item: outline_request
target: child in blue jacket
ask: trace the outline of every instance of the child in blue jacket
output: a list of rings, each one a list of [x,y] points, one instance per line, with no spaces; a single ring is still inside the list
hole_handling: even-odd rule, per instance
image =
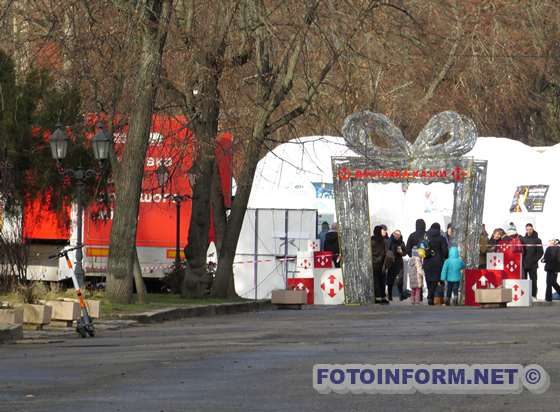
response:
[[[445,261],[442,270],[441,281],[447,281],[447,285],[445,305],[450,305],[451,294],[453,294],[453,304],[458,305],[458,291],[461,279],[461,272],[465,267],[464,261],[460,258],[458,248],[454,246],[449,249],[449,257]]]

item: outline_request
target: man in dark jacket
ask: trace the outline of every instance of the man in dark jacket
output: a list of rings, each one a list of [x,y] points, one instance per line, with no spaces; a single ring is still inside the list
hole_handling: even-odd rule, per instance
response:
[[[336,268],[340,268],[341,264],[340,259],[340,254],[339,239],[337,229],[337,224],[333,223],[330,230],[325,234],[324,251],[331,252],[333,253],[333,260]]]
[[[375,299],[376,303],[386,304],[390,302],[386,299],[385,288],[386,283],[384,267],[387,253],[387,246],[382,234],[382,226],[376,226],[372,237],[371,238],[371,245],[373,265],[373,276]]]
[[[428,288],[428,304],[433,305],[434,292],[437,286],[440,281],[443,264],[448,255],[447,241],[441,234],[441,228],[439,223],[433,223],[427,233],[429,250],[427,252],[423,263],[423,267]]]
[[[557,282],[557,276],[560,269],[560,247],[558,239],[553,239],[555,240],[551,240],[542,260],[545,264],[544,268],[547,274],[547,278],[545,298],[546,302],[552,302],[552,288],[554,288],[558,294],[560,291],[560,286]]]
[[[422,219],[417,219],[416,222],[416,228],[415,232],[411,233],[408,238],[406,245],[406,251],[409,257],[412,257],[412,248],[418,245],[421,241],[426,239],[426,222]]]
[[[523,257],[522,261],[523,269],[523,278],[526,279],[530,278],[532,282],[532,295],[535,299],[537,295],[537,275],[538,263],[544,253],[541,240],[538,236],[538,234],[531,223],[526,224],[526,235],[521,238],[523,245]]]

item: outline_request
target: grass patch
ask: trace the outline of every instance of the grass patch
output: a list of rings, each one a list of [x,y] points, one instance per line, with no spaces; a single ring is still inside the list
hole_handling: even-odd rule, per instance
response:
[[[101,308],[102,318],[110,318],[115,317],[121,314],[145,312],[160,309],[175,307],[183,307],[238,302],[242,300],[206,298],[198,299],[182,299],[179,295],[167,294],[147,294],[147,302],[143,304],[138,303],[124,304],[108,302],[108,300],[102,299]]]
[[[246,301],[245,299],[222,299],[212,298],[190,299],[183,299],[179,295],[171,294],[147,294],[145,304],[136,303],[136,294],[133,298],[134,303],[128,304],[112,303],[105,299],[104,292],[94,292],[84,291],[84,295],[86,299],[101,300],[101,317],[105,319],[115,318],[122,314],[138,313],[167,308],[195,306]],[[65,291],[42,293],[39,297],[40,300],[56,300],[60,298],[76,298],[76,293],[72,288]],[[19,304],[23,303],[23,298],[21,294],[14,292],[0,295],[0,302],[7,302],[11,304]]]

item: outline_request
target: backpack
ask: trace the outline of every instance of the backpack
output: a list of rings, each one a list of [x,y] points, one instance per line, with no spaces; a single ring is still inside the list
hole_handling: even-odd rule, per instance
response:
[[[420,241],[418,246],[419,248],[423,248],[426,252],[426,257],[431,257],[435,255],[435,252],[431,246],[430,243],[427,233],[424,233],[424,238]]]

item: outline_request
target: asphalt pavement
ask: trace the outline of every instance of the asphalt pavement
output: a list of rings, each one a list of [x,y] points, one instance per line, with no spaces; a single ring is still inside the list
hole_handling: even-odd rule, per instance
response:
[[[32,340],[24,343],[0,345],[0,411],[20,412],[27,411],[341,411],[560,411],[560,310],[559,306],[510,309],[486,309],[459,307],[415,307],[403,305],[351,307],[309,307],[302,310],[270,310],[252,313],[180,320],[161,324],[102,331],[94,339],[82,339],[71,334],[57,338]],[[319,363],[358,363],[362,364],[415,363],[492,363],[539,364],[545,368],[551,379],[550,388],[544,394],[536,395],[527,391],[513,395],[444,395],[415,393],[406,395],[336,394],[320,395],[312,387],[312,367]]]

